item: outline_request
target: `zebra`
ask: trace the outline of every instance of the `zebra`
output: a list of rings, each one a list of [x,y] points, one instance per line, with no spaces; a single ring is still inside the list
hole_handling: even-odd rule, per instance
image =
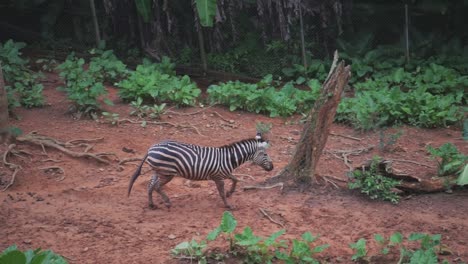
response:
[[[170,199],[162,189],[163,186],[172,180],[174,176],[179,176],[191,180],[213,180],[226,208],[233,209],[226,199],[234,193],[238,179],[232,175],[232,171],[247,161],[251,160],[255,164],[260,166],[266,171],[273,171],[273,163],[266,151],[269,142],[263,139],[260,133],[257,133],[256,138],[246,139],[219,147],[207,147],[173,141],[163,141],[150,147],[139,166],[131,178],[128,189],[128,195],[129,197],[133,184],[141,173],[142,166],[146,161],[152,168],[154,172],[147,189],[148,195],[149,206],[152,210],[156,208],[153,202],[152,195],[154,189],[161,196],[167,208],[171,207]],[[225,195],[224,188],[224,179],[229,179],[233,182],[230,189]]]

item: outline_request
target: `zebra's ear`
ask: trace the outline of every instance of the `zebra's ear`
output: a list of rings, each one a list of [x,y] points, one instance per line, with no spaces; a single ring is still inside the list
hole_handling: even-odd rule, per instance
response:
[[[255,135],[255,139],[259,140],[262,139],[262,136],[260,132],[257,132],[256,137]]]

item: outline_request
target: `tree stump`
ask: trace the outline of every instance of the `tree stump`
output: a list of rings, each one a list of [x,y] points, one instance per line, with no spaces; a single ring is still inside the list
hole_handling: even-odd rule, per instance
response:
[[[279,174],[267,180],[266,183],[271,184],[284,181],[294,180],[298,183],[305,183],[310,184],[319,160],[328,138],[330,127],[333,122],[340,99],[344,89],[348,83],[352,69],[342,61],[337,64],[338,58],[337,52],[335,52],[334,60],[328,77],[322,86],[321,94],[310,111],[308,115],[299,141],[296,147],[294,154],[289,163]]]

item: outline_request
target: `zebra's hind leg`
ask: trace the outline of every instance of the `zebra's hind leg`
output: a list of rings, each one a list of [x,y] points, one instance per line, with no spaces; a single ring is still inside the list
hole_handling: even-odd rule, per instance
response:
[[[221,197],[224,203],[225,207],[232,210],[234,207],[228,204],[227,201],[224,189],[224,181],[221,179],[216,179],[214,181],[218,190],[219,194]]]
[[[152,195],[153,191],[155,188],[155,187],[160,185],[159,180],[159,178],[157,174],[154,174],[151,179],[148,185],[148,196],[149,208],[151,209],[155,209],[158,207],[154,205]]]
[[[229,197],[235,192],[237,181],[238,183],[238,179],[235,176],[231,175],[230,174],[229,179],[231,179],[232,183],[231,188],[226,194],[227,197]]]
[[[161,196],[167,208],[171,208],[171,203],[169,198],[161,188],[170,181],[172,180],[173,176],[164,176],[160,177],[156,174],[154,174],[151,179],[148,186],[148,197],[149,207],[152,209],[156,209],[157,207],[158,206],[154,205],[152,196],[153,190],[156,190]]]

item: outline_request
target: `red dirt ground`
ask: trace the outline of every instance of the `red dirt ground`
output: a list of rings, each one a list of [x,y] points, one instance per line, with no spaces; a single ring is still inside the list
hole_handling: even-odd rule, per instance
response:
[[[217,146],[254,136],[256,121],[271,122],[273,127],[270,139],[272,145],[269,152],[275,164],[275,170],[268,173],[257,167],[245,164],[234,173],[252,175],[253,179],[246,177],[229,201],[238,208],[232,212],[238,221],[238,231],[249,225],[257,235],[266,236],[282,228],[263,216],[259,208],[267,210],[275,219],[284,223],[286,231],[285,239],[298,238],[305,230],[320,235],[319,244],[327,243],[331,246],[317,258],[328,263],[351,263],[352,251],[348,245],[362,237],[368,240],[369,255],[377,254],[379,249],[373,239],[374,234],[379,233],[388,236],[397,230],[406,235],[415,232],[442,234],[442,243],[451,251],[450,255],[442,257],[454,263],[468,262],[468,194],[466,189],[447,193],[413,195],[404,197],[398,205],[371,200],[357,192],[343,188],[337,189],[331,184],[317,186],[310,191],[302,192],[293,189],[281,190],[277,189],[241,191],[243,186],[259,183],[279,172],[288,162],[302,128],[298,121],[300,117],[286,118],[272,118],[244,112],[230,112],[222,107],[213,107],[194,115],[166,114],[161,120],[179,124],[188,123],[198,128],[203,137],[191,129],[154,125],[142,126],[126,123],[116,127],[90,120],[76,120],[66,113],[69,104],[64,94],[55,89],[59,82],[53,73],[45,84],[45,95],[49,106],[37,109],[17,109],[20,120],[11,120],[12,125],[21,128],[25,134],[32,131],[61,140],[104,138],[90,152],[113,152],[120,158],[141,158],[152,144],[164,139],[173,139],[201,145]],[[119,171],[116,159],[109,166],[90,160],[73,158],[49,148],[46,156],[38,146],[18,144],[17,148],[32,153],[31,157],[10,157],[9,161],[19,164],[24,168],[17,176],[14,185],[0,195],[1,250],[15,243],[22,249],[37,248],[51,249],[67,258],[70,263],[179,263],[170,254],[170,249],[179,243],[193,238],[202,239],[219,224],[224,208],[213,182],[201,182],[198,188],[187,186],[182,179],[175,179],[165,187],[174,206],[169,211],[163,206],[159,195],[153,195],[160,209],[150,210],[147,206],[146,185],[150,176],[148,172],[138,178],[129,199],[126,194],[129,180],[136,167],[136,163],[127,163]],[[376,155],[391,159],[406,159],[429,165],[433,168],[396,161],[394,167],[408,174],[429,177],[435,174],[436,161],[430,159],[425,149],[428,144],[438,147],[446,142],[453,142],[464,154],[468,153],[468,148],[458,128],[434,129],[422,129],[411,127],[390,128],[389,133],[403,132],[392,151],[382,152],[376,147],[371,152],[349,157],[356,166]],[[378,144],[379,136],[377,132],[360,133],[342,125],[334,124],[332,130],[333,134],[359,137],[360,141],[330,134],[325,150],[350,150]],[[340,160],[325,151],[318,168],[318,175],[326,176],[345,180],[348,167]],[[129,118],[130,107],[119,100],[113,89],[110,95],[116,105],[107,107],[108,111],[120,114],[120,118]],[[0,183],[2,188],[10,180],[11,171],[2,165],[0,169]],[[40,168],[59,165],[65,171],[64,175],[45,172]],[[178,113],[192,113],[201,108],[171,109]],[[228,244],[219,241],[213,246],[224,247]],[[134,153],[123,152],[124,148],[134,150]],[[6,149],[6,145],[1,145],[1,153]],[[49,158],[60,162],[44,161]],[[219,115],[232,122],[227,123]]]

